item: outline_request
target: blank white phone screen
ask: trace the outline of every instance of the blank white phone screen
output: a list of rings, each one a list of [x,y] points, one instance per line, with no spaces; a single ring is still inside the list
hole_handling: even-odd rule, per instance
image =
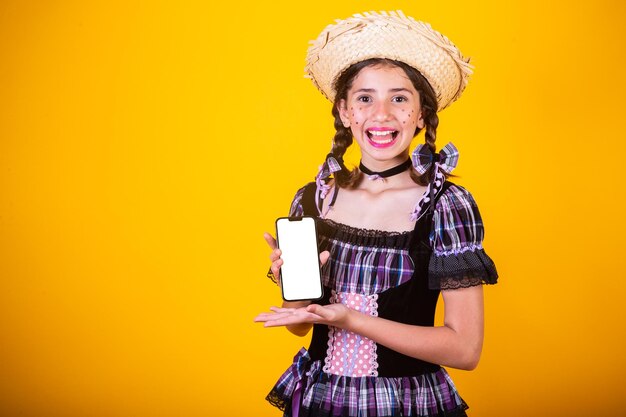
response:
[[[292,220],[285,218],[279,218],[276,223],[279,249],[281,248],[283,264],[281,268],[281,282],[284,299],[288,301],[293,300],[309,300],[322,298],[322,290],[318,252],[314,218],[304,217],[298,220]]]

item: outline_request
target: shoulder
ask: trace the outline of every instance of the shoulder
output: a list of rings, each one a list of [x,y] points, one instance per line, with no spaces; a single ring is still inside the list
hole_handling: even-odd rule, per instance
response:
[[[472,194],[463,187],[449,182],[444,189],[436,202],[432,223],[432,228],[430,238],[434,251],[439,253],[480,248],[484,235],[482,218]]]
[[[306,190],[312,183],[308,183],[301,187],[297,190],[294,196],[294,200],[298,199],[300,200],[304,194]]]
[[[476,207],[477,205],[473,196],[468,190],[461,186],[451,182],[447,181],[447,187],[445,187],[438,199],[435,206],[436,211],[441,211],[464,210],[470,208]]]
[[[292,201],[290,209],[289,216],[301,216],[305,213],[305,208],[309,206],[312,202],[314,205],[315,195],[315,182],[311,182],[306,184],[297,190]]]

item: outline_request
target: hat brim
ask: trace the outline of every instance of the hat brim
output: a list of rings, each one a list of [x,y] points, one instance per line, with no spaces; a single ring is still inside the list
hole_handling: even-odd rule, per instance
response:
[[[458,48],[443,35],[432,29],[430,25],[405,16],[401,11],[357,14],[345,20],[338,20],[324,29],[308,49],[305,70],[315,85],[329,100],[334,101],[334,82],[351,65],[372,58],[382,58],[404,62],[419,71],[429,82],[435,93],[440,110],[448,106],[461,95],[467,84],[472,71],[468,58],[464,58]]]

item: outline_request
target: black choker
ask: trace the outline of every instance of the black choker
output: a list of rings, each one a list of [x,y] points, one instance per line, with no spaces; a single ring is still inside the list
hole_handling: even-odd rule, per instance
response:
[[[374,179],[381,178],[387,178],[401,173],[405,171],[412,166],[412,162],[410,158],[403,163],[399,165],[389,169],[380,172],[376,172],[372,171],[366,167],[360,161],[359,168],[360,170]]]

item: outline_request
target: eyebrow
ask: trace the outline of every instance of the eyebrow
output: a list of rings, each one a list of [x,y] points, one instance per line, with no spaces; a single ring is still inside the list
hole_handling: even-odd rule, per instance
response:
[[[412,95],[413,93],[412,91],[406,88],[393,88],[388,91],[390,92],[406,92]],[[355,93],[362,92],[371,93],[376,92],[376,89],[370,88],[361,88],[363,89],[356,90]]]

